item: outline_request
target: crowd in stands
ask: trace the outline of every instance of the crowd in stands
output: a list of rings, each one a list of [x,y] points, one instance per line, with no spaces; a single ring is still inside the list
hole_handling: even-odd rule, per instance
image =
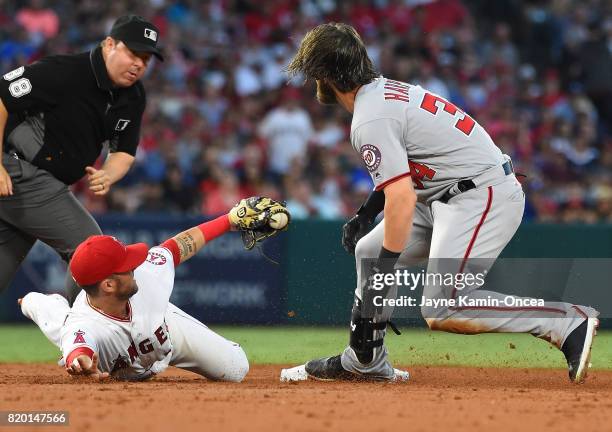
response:
[[[498,146],[513,159],[516,171],[527,175],[521,178],[528,199],[524,219],[546,222],[612,222],[612,4],[604,0],[293,0],[152,0],[144,1],[52,0],[0,1],[0,70],[4,73],[46,55],[87,51],[104,39],[116,17],[130,12],[143,15],[160,27],[160,39],[167,61],[151,64],[144,81],[148,102],[135,166],[124,180],[114,186],[104,200],[89,194],[85,184],[76,184],[75,191],[92,212],[165,212],[219,214],[246,195],[267,195],[287,201],[294,218],[345,218],[354,213],[373,187],[360,157],[349,144],[350,116],[340,107],[319,105],[314,98],[314,86],[296,78],[289,82],[283,70],[305,32],[321,22],[337,21],[352,24],[360,32],[378,69],[387,77],[421,85],[456,104],[484,126]]]

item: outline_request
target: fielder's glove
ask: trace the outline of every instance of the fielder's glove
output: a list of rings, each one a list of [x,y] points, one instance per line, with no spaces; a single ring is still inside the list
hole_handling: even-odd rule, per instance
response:
[[[345,250],[350,254],[354,254],[357,242],[368,233],[372,221],[370,220],[364,215],[357,214],[344,224],[342,230],[342,244]]]
[[[245,248],[248,250],[252,249],[257,243],[277,234],[280,231],[286,230],[290,221],[290,214],[284,203],[281,203],[267,197],[252,197],[243,199],[230,210],[229,215],[230,223],[240,231]]]

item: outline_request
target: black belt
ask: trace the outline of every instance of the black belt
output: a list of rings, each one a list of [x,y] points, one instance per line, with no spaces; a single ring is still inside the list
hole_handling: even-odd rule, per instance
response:
[[[459,194],[476,188],[475,183],[470,179],[465,179],[467,180],[462,180],[457,183],[457,188],[460,192],[456,194],[451,194],[450,191],[452,187],[448,189],[440,199],[441,202],[446,203],[453,197]],[[506,176],[511,174],[514,172],[512,162],[509,160],[502,164],[502,168]]]

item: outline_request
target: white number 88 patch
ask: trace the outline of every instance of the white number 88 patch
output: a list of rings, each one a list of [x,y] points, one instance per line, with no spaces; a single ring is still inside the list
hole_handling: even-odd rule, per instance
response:
[[[9,84],[9,88],[10,92],[13,97],[18,98],[30,93],[32,89],[30,81],[26,78],[22,78]]]

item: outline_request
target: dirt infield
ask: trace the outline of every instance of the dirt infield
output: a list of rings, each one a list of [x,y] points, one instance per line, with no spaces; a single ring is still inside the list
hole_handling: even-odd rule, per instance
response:
[[[244,383],[236,384],[210,382],[195,375],[172,368],[151,382],[141,383],[108,382],[100,384],[86,384],[77,382],[52,365],[0,364],[0,410],[65,410],[70,412],[70,427],[38,427],[32,430],[61,431],[72,430],[86,432],[120,430],[179,432],[185,430],[225,431],[389,431],[396,427],[413,431],[451,430],[455,432],[493,429],[497,432],[508,430],[609,430],[612,426],[612,371],[594,371],[584,385],[569,385],[564,370],[458,368],[444,367],[411,367],[412,381],[399,384],[307,382],[285,384],[278,381],[280,366],[254,366]],[[9,430],[26,430],[24,426]]]

